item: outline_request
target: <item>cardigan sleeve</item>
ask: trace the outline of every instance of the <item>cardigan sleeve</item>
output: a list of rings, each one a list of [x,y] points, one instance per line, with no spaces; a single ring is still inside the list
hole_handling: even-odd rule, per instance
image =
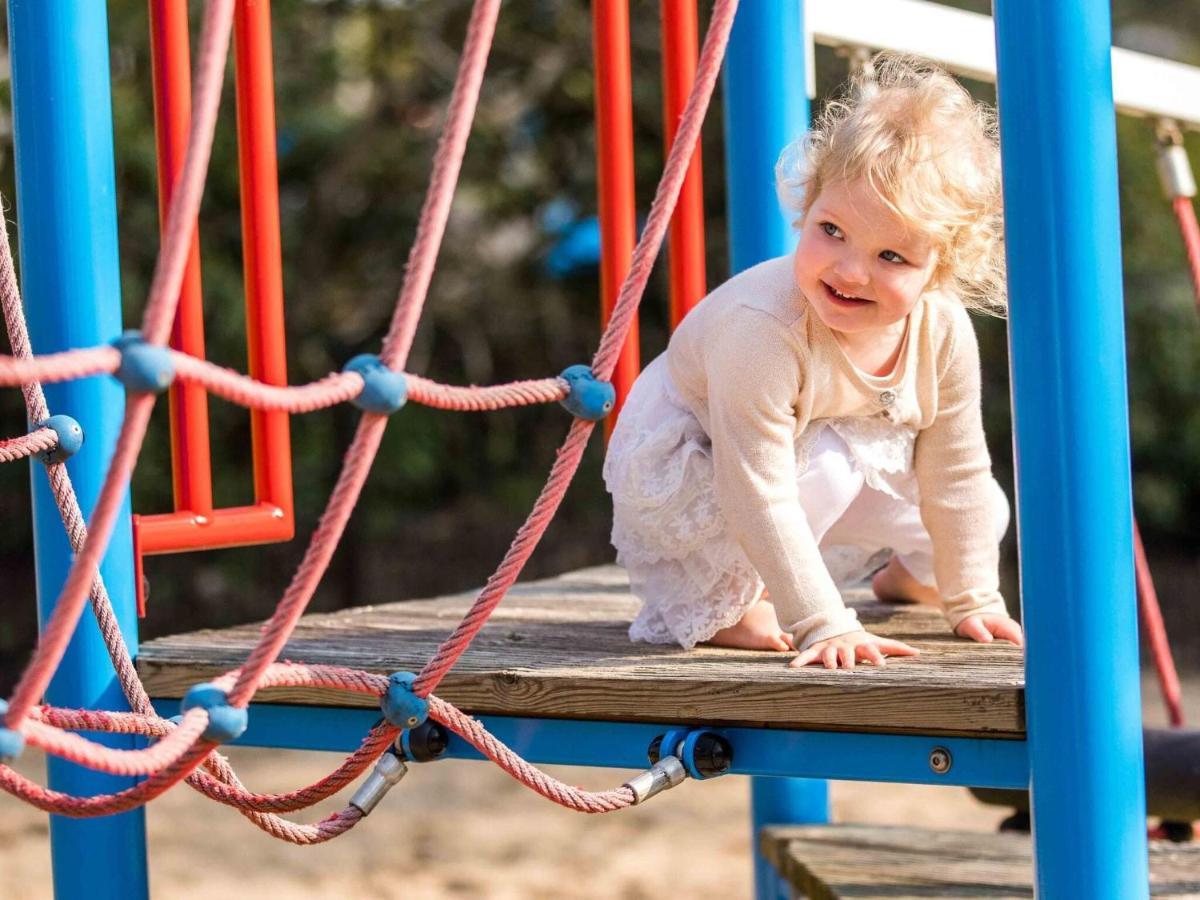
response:
[[[982,424],[979,352],[975,333],[965,309],[954,310],[954,324],[939,360],[936,415],[930,426],[918,433],[913,457],[921,498],[920,513],[932,543],[934,572],[944,613],[953,628],[970,615],[981,613],[1007,614],[999,588],[998,564],[999,554],[995,531],[994,490],[991,481],[991,466]]]
[[[816,540],[799,501],[794,438],[806,423],[797,420],[797,404],[808,356],[805,346],[788,325],[766,311],[742,306],[706,351],[705,361],[716,498],[730,528],[764,582],[783,628],[793,633],[797,649],[803,649],[820,640],[861,629],[854,610],[847,609],[821,557]]]

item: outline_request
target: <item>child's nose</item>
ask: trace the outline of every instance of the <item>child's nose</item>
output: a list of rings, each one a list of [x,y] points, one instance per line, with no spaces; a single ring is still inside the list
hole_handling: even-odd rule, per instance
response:
[[[855,256],[848,255],[840,260],[835,268],[835,272],[840,280],[848,284],[861,285],[866,284],[869,278],[866,266]]]

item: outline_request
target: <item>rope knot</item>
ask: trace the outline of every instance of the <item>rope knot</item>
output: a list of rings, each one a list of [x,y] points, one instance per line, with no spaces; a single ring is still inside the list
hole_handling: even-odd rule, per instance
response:
[[[381,708],[384,716],[390,724],[401,729],[413,729],[426,720],[429,710],[428,700],[415,694],[413,688],[417,676],[409,672],[395,672],[389,678],[389,685],[386,692],[381,698]]]
[[[205,741],[222,744],[235,739],[244,732],[248,724],[248,715],[247,710],[229,705],[226,692],[212,683],[198,683],[188,690],[181,703],[181,713],[185,713],[194,708],[201,708],[208,712],[209,722],[202,736]]]
[[[25,741],[24,737],[19,731],[5,727],[0,727],[0,764],[6,764],[20,756],[23,750]],[[0,722],[9,710],[7,701],[0,700]]]
[[[121,354],[121,363],[114,374],[129,393],[160,393],[170,386],[175,376],[174,364],[168,348],[149,343],[139,330],[127,330],[111,343]]]
[[[351,359],[343,368],[343,372],[354,372],[363,379],[364,385],[360,394],[352,400],[352,404],[365,411],[388,416],[404,406],[407,400],[407,381],[403,373],[396,372],[387,367],[376,354],[361,354]]]
[[[614,409],[616,396],[614,387],[611,383],[598,380],[589,366],[582,364],[567,367],[559,377],[567,383],[570,393],[561,402],[562,406],[578,418],[596,422],[604,418]]]
[[[82,427],[73,417],[61,414],[52,416],[41,422],[37,423],[36,428],[50,428],[57,436],[57,446],[40,452],[36,455],[42,462],[48,465],[63,462],[75,454],[83,445],[85,436]]]

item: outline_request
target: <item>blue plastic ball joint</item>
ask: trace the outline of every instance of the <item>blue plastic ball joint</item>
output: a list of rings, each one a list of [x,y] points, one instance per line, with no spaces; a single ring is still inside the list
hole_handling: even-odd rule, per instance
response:
[[[0,764],[6,764],[20,756],[25,744],[24,736],[18,731],[0,725]],[[8,710],[8,703],[0,699],[0,724]]]
[[[411,672],[395,672],[389,678],[389,686],[380,703],[383,714],[389,723],[398,728],[405,729],[416,728],[428,718],[429,704],[427,699],[417,696],[412,690],[417,677]]]
[[[174,380],[175,371],[169,348],[151,344],[144,339],[139,330],[127,330],[111,344],[121,352],[121,363],[114,375],[130,393],[160,393],[168,388]]]
[[[229,706],[226,692],[212,683],[199,683],[190,688],[185,695],[181,704],[181,715],[196,707],[207,710],[210,722],[201,737],[206,741],[221,744],[237,739],[245,731],[248,724],[248,714],[246,709]]]
[[[388,415],[397,411],[405,405],[407,398],[407,382],[403,373],[396,372],[387,367],[376,354],[361,354],[351,359],[343,368],[343,372],[355,372],[361,376],[365,384],[360,394],[351,401],[355,406],[365,411],[378,414]]]
[[[36,424],[36,428],[49,428],[57,434],[58,442],[56,446],[48,450],[39,452],[36,456],[46,465],[63,462],[79,451],[83,444],[85,437],[82,427],[73,417],[61,414],[52,416],[45,420]]]
[[[611,383],[597,380],[589,365],[579,364],[568,367],[559,376],[568,383],[571,392],[560,403],[576,417],[591,421],[597,421],[606,417],[614,409],[616,398],[615,389]]]

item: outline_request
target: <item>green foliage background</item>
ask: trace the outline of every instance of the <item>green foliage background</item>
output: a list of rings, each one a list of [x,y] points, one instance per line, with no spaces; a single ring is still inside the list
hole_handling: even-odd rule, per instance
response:
[[[303,383],[338,368],[354,353],[377,350],[396,296],[455,70],[469,5],[463,0],[274,0],[273,9],[290,381]],[[543,274],[541,261],[552,240],[539,224],[549,202],[566,198],[587,216],[596,210],[590,13],[581,0],[513,0],[504,7],[459,191],[409,369],[449,383],[490,383],[549,374],[590,357],[599,334],[595,272],[556,281]],[[314,603],[315,610],[412,597],[476,586],[490,573],[535,498],[569,422],[556,406],[477,415],[439,412],[413,405],[395,417],[349,532]],[[1200,499],[1200,415],[1196,402],[1200,341],[1181,245],[1154,173],[1152,122],[1122,118],[1119,127],[1136,507],[1151,553],[1167,572],[1162,588],[1169,619],[1186,621],[1185,596],[1195,596],[1200,535],[1191,513]],[[151,601],[143,636],[264,617],[281,593],[324,504],[355,423],[353,411],[343,407],[292,420],[299,538],[287,545],[148,559]],[[139,317],[159,243],[146,0],[109,0],[123,294],[126,322]],[[240,231],[232,91],[227,89],[201,221],[209,358],[245,370]],[[0,571],[7,585],[0,617],[0,686],[23,662],[36,634],[27,469],[0,466]],[[598,474],[603,450],[597,440],[528,574],[533,575],[609,560],[609,506]],[[657,2],[631,3],[639,209],[647,209],[663,162]],[[1158,43],[1157,53],[1200,64],[1200,10],[1194,2],[1114,2],[1115,34]],[[979,320],[986,372],[985,411],[997,474],[1010,488],[1013,475],[1004,323]],[[218,504],[239,504],[251,499],[248,416],[220,401],[210,406]],[[718,95],[704,136],[709,286],[728,276],[724,230],[721,113]],[[164,403],[135,475],[134,510],[165,511],[172,502]],[[647,360],[665,347],[665,275],[658,271],[643,308],[642,349]],[[7,84],[0,87],[0,183],[13,219],[13,182]],[[844,59],[818,51],[818,91],[826,96],[845,76]],[[24,417],[15,391],[0,398],[5,433],[20,432]],[[995,98],[990,85],[972,85],[983,97]],[[986,13],[986,3],[957,4]]]

